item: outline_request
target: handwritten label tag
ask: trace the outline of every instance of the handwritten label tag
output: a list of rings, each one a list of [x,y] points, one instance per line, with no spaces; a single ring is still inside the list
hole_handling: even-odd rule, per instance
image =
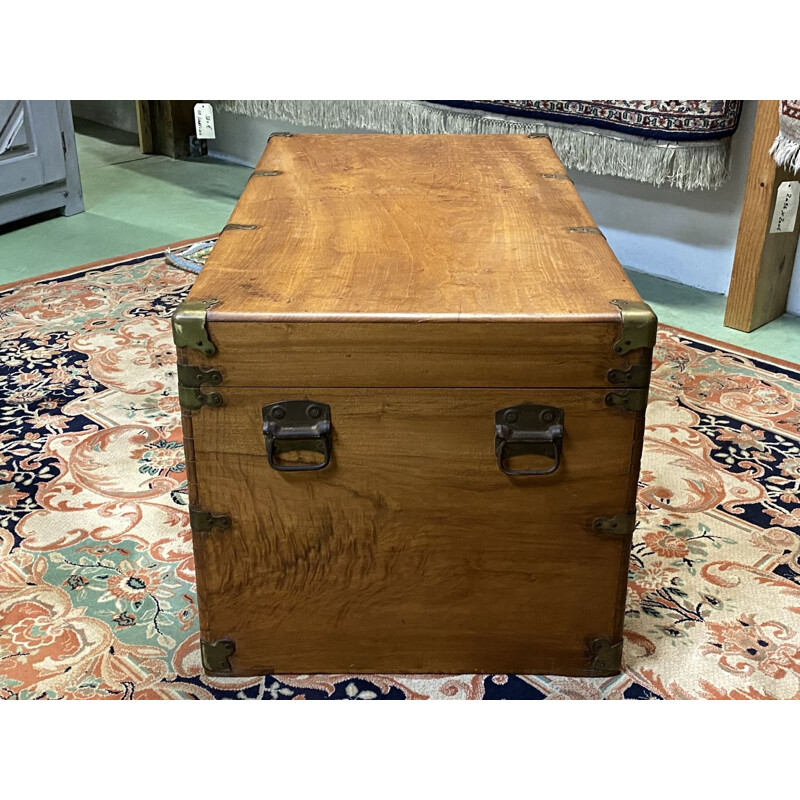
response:
[[[780,184],[777,191],[776,204],[770,229],[770,233],[794,232],[800,196],[800,181],[785,181]]]
[[[197,103],[194,107],[194,112],[196,133],[197,139],[215,139],[214,114],[211,104],[207,103]]]

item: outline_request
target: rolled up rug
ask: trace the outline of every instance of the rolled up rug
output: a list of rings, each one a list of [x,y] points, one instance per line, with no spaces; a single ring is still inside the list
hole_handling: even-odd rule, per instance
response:
[[[213,239],[195,243],[185,248],[181,248],[174,250],[167,248],[165,252],[165,256],[166,262],[172,266],[177,267],[186,271],[199,274],[216,241],[217,240]]]

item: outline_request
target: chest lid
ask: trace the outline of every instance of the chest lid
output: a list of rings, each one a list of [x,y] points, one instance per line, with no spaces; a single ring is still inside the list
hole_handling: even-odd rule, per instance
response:
[[[580,366],[575,357],[596,362],[593,347],[611,359],[623,325],[618,301],[635,306],[642,302],[577,193],[547,138],[522,135],[408,135],[274,134],[187,300],[216,301],[205,310],[210,339],[231,358],[247,358],[244,342],[257,349],[259,341],[316,341],[322,349],[321,361],[348,350],[350,363],[339,365],[341,385],[369,385],[364,376],[352,374],[357,347],[368,347],[374,355],[407,348],[418,355],[415,379],[393,370],[395,385],[446,385],[466,385],[460,371],[469,356],[515,361],[508,349],[524,349],[523,362],[563,372],[535,379],[516,370],[486,370],[475,382],[500,380],[495,385],[602,385],[608,365]],[[434,350],[451,352],[453,373],[438,362]],[[199,364],[209,354],[193,353],[188,360]],[[360,323],[394,323],[363,328]],[[290,371],[286,380],[303,377]]]

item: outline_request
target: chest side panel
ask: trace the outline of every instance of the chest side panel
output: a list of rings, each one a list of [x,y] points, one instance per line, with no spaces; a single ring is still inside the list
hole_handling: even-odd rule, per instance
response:
[[[594,519],[627,512],[638,465],[632,465],[638,414],[607,408],[602,391],[512,390],[343,390],[297,387],[280,389],[229,389],[223,406],[192,413],[197,500],[204,508],[232,516],[230,529],[211,529],[195,536],[203,640],[234,640],[233,673],[374,671],[385,672],[553,672],[591,674],[586,642],[594,636],[620,640],[629,536],[597,532]],[[283,473],[267,465],[261,415],[262,405],[305,397],[330,406],[333,429],[331,466],[319,472]],[[563,462],[552,475],[514,478],[499,471],[495,450],[495,411],[522,403],[552,405],[564,410]]]

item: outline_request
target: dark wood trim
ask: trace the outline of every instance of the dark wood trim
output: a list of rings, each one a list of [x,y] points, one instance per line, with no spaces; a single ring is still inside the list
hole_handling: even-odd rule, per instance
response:
[[[194,121],[194,110],[195,100],[136,100],[140,145],[143,153],[151,153],[164,155],[174,158],[184,158],[190,156],[189,139],[195,132]]]

